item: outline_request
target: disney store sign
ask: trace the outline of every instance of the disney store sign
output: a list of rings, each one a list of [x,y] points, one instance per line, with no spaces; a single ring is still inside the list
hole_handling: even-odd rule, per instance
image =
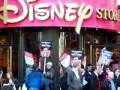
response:
[[[27,1],[30,5],[28,8],[27,5],[25,1],[23,0],[18,0],[18,1],[22,7],[23,8],[23,12],[21,16],[14,18],[9,18],[8,15],[8,11],[13,11],[15,15],[16,14],[19,12],[19,8],[16,7],[18,6],[10,5],[8,4],[8,0],[4,0],[4,6],[0,8],[0,11],[3,12],[3,16],[1,15],[0,14],[0,19],[2,19],[5,25],[6,24],[11,23],[15,23],[19,22],[23,20],[28,16],[29,16],[29,21],[34,21],[35,17],[38,21],[39,20],[43,21],[49,19],[47,18],[51,18],[51,20],[54,20],[55,18],[55,13],[60,19],[64,19],[64,17],[66,21],[70,22],[74,20],[78,17],[78,20],[76,26],[76,32],[79,33],[80,31],[81,26],[83,21],[88,18],[92,15],[93,10],[91,6],[85,6],[84,2],[80,7],[79,6],[77,3],[66,3],[66,5],[64,5],[68,8],[65,10],[64,6],[59,0],[58,3],[60,11],[59,9],[58,11],[58,9],[54,3],[51,7],[49,3],[38,3],[37,5],[33,6],[32,2],[36,2],[36,0],[27,0]],[[50,6],[51,10],[49,11],[48,9]],[[78,9],[78,11],[75,10]],[[77,16],[76,14],[77,12]],[[34,12],[36,13],[33,13]]]
[[[39,21],[44,21],[48,19],[51,19],[51,21],[54,21],[56,16],[61,20],[63,19],[67,22],[71,22],[75,20],[76,19],[77,19],[75,29],[78,34],[80,33],[80,29],[82,26],[82,22],[83,24],[84,20],[90,18],[92,16],[93,10],[92,6],[88,5],[86,5],[83,3],[80,5],[79,5],[76,3],[66,3],[64,6],[61,1],[57,1],[58,5],[52,4],[52,5],[48,3],[37,3],[36,5],[32,4],[38,1],[36,0],[18,0],[18,3],[21,5],[22,9],[23,10],[21,15],[17,17],[18,16],[17,15],[20,11],[21,9],[18,8],[17,5],[13,5],[8,3],[8,0],[4,0],[4,3],[2,7],[0,7],[0,13],[3,13],[1,14],[0,14],[0,18],[3,22],[5,24],[13,23],[17,23],[23,20],[28,17],[29,17],[29,21],[32,22],[36,19]],[[97,18],[106,18],[107,16],[102,17],[103,10],[99,9],[97,11]],[[8,12],[12,12],[16,17],[12,18],[10,18]],[[116,16],[112,19],[117,20],[118,20],[117,15],[113,15]],[[104,13],[108,12],[106,11],[104,11]],[[104,14],[106,15],[108,14],[106,14]]]

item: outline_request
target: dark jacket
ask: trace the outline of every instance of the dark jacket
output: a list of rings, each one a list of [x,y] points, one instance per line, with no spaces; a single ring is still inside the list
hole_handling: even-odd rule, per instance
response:
[[[78,69],[78,72],[80,79],[77,79],[76,75],[75,74],[71,69],[68,73],[67,83],[72,90],[82,90],[83,86],[83,79],[82,74]]]
[[[13,78],[12,81],[14,84],[16,88],[16,90],[18,90],[19,86],[19,83],[17,79],[15,78]],[[3,84],[8,84],[9,83],[8,79],[5,79],[3,82]],[[11,87],[13,87],[12,85]]]
[[[51,69],[47,69],[47,72],[51,72],[52,74],[52,80],[56,79],[55,78],[55,72],[53,68],[49,68]]]
[[[15,90],[10,86],[2,86],[0,90]]]
[[[58,90],[56,88],[56,79],[55,72],[53,68],[49,68],[51,69],[47,69],[46,72],[51,72],[52,74],[52,78],[54,85],[54,90]]]
[[[120,73],[118,77],[116,76],[114,76],[114,81],[116,82],[116,86],[119,87],[120,87]]]
[[[107,79],[103,81],[102,86],[102,90],[113,90],[111,88],[111,84],[109,80]],[[114,80],[115,88],[116,86],[116,84]],[[116,89],[116,90],[117,90],[118,89]]]
[[[67,72],[61,77],[60,84],[61,90],[68,90],[69,84],[68,86],[67,81],[68,73]]]
[[[96,76],[94,72],[91,74],[90,81],[90,90],[97,90],[98,88],[98,81]]]
[[[102,83],[106,78],[106,76],[108,76],[106,72],[102,72],[102,75],[101,73],[100,77]]]
[[[40,89],[41,90],[41,87],[43,87],[45,79],[44,78],[43,74],[41,73],[37,70],[33,70],[27,77],[25,83],[28,89],[32,87],[37,88],[35,89]]]
[[[53,90],[53,86],[54,86],[53,82],[54,81],[49,78],[45,78],[45,90]]]
[[[83,76],[84,78],[85,76],[85,79],[88,83],[87,84],[83,86],[83,90],[90,90],[90,76],[91,76],[86,70]]]

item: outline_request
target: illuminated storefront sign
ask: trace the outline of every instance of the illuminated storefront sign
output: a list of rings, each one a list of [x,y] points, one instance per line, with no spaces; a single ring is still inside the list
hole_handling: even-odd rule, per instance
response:
[[[118,11],[113,10],[101,9],[97,9],[96,15],[97,13],[96,17],[100,19],[107,19],[117,21],[119,21],[120,17],[118,16],[120,16]]]
[[[63,2],[63,0],[58,1],[57,0],[55,4],[55,0],[45,0],[45,2],[42,1],[44,0],[13,0],[14,4],[9,2],[8,4],[8,0],[2,0],[3,5],[0,5],[0,21],[1,27],[5,27],[6,26],[10,27],[17,26],[54,26],[70,26],[75,27],[76,32],[79,33],[81,27],[89,26],[93,27],[97,27],[99,28],[98,24],[92,24],[91,23],[91,19],[93,23],[94,21],[97,23],[99,22],[99,19],[105,19],[109,20],[118,21],[119,19],[119,14],[118,12],[114,10],[100,9],[97,6],[96,9],[96,15],[95,13],[95,9],[92,2],[92,6],[91,4],[84,4],[85,1],[85,3],[89,1],[90,0],[77,1],[73,2],[75,1],[70,2],[69,0],[65,0],[68,2]],[[107,23],[106,26],[104,23],[103,28],[105,28],[107,27]],[[99,18],[98,20],[94,20],[96,19],[95,17]],[[112,29],[115,27],[111,26],[111,30]],[[88,22],[86,23],[84,25],[84,22]],[[110,22],[110,24],[114,24],[112,23]],[[13,16],[15,17],[12,17]]]
[[[28,16],[28,10],[29,12],[29,20],[32,21],[34,20],[34,13],[33,13],[35,9],[36,14],[35,12],[35,18],[38,20],[45,20],[49,18],[50,16],[51,20],[54,20],[55,12],[59,18],[62,19],[65,17],[65,20],[69,22],[75,20],[75,19],[77,16],[75,14],[76,12],[75,8],[79,8],[77,13],[78,15],[78,21],[76,27],[76,32],[79,33],[80,31],[80,30],[83,20],[89,18],[92,14],[92,7],[90,6],[85,6],[85,4],[83,4],[79,7],[77,3],[67,3],[66,5],[67,9],[68,10],[64,11],[64,7],[62,3],[59,0],[58,2],[60,10],[60,13],[57,8],[54,4],[51,7],[51,11],[49,12],[50,11],[46,9],[51,6],[49,5],[51,4],[46,3],[42,3],[38,4],[35,6],[32,5],[32,2],[31,4],[29,0],[30,6],[28,9],[27,6],[24,1],[25,0],[18,0],[21,5],[23,9],[23,14],[19,17],[11,19],[8,18],[8,11],[13,11],[15,15],[16,14],[20,11],[19,10],[16,6],[12,5],[8,5],[7,2],[8,4],[7,0],[4,1],[4,6],[0,8],[0,12],[1,11],[3,12],[3,16],[0,16],[0,17],[4,22],[4,24],[11,23],[15,23],[21,21],[26,18],[27,14]],[[70,15],[70,14],[74,14],[74,15]],[[37,0],[32,1],[34,2]],[[89,12],[89,13],[86,12],[90,11]]]

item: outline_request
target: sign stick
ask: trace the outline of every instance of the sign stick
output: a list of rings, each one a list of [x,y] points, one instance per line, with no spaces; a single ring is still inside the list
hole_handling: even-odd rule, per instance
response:
[[[101,71],[103,71],[104,65],[105,64],[102,64]]]
[[[45,70],[46,62],[46,56],[44,59],[44,72],[45,74]]]

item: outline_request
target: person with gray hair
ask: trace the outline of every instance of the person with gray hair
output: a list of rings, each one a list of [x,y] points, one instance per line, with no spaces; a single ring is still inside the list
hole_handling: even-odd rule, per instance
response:
[[[102,84],[102,90],[117,90],[115,81],[114,80],[114,74],[111,70],[109,73],[108,71],[108,79],[104,80]]]
[[[82,90],[83,86],[83,79],[81,71],[79,70],[81,66],[80,61],[81,60],[73,60],[72,64],[73,68],[68,72],[67,83],[69,85],[69,89],[72,90]]]
[[[56,90],[56,81],[55,70],[51,67],[53,67],[52,61],[51,63],[50,61],[46,63],[46,72],[48,72],[52,73],[52,78],[51,79],[53,80],[54,86],[53,90]]]

